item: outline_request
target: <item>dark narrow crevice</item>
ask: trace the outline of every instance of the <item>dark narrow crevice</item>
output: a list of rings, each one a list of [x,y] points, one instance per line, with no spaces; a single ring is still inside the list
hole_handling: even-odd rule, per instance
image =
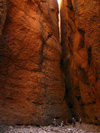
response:
[[[43,37],[42,36],[41,34],[42,45],[41,56],[41,62],[40,63],[41,65],[42,66],[43,60],[44,60],[43,53],[45,41]],[[39,68],[41,69],[43,67],[41,67]]]
[[[69,101],[68,105],[70,109],[72,109],[74,105],[70,102]]]
[[[63,70],[63,59],[61,57],[60,66],[61,70]]]
[[[81,100],[81,96],[76,96],[77,100],[80,101]]]
[[[78,30],[80,34],[79,44],[78,49],[79,51],[82,47],[83,49],[85,45],[84,38],[85,31],[81,29],[78,29]]]
[[[92,50],[91,45],[88,49],[88,65],[90,65],[91,61],[91,52]]]
[[[66,6],[71,10],[73,10],[73,8],[71,0],[67,0],[68,5]]]

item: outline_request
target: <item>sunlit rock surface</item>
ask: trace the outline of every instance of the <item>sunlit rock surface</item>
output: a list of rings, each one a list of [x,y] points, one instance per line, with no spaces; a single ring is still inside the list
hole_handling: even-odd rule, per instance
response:
[[[83,117],[84,121],[90,123],[94,123],[99,124],[100,122],[100,24],[100,2],[97,0],[90,0],[92,1],[84,0],[63,0],[62,5],[61,13],[62,17],[62,32],[63,62],[64,69],[66,76],[66,80],[67,98],[68,104],[71,109],[72,113],[76,118]]]
[[[0,41],[0,124],[10,125],[19,124],[30,124],[34,125],[38,124],[42,125],[46,124],[46,125],[51,123],[54,117],[59,120],[66,118],[70,118],[71,114],[66,104],[65,97],[65,82],[64,75],[60,67],[61,56],[62,52],[61,47],[59,42],[58,27],[58,8],[56,0],[8,0],[7,7],[8,9],[6,17],[6,9],[5,12],[6,19],[0,28],[2,29]]]

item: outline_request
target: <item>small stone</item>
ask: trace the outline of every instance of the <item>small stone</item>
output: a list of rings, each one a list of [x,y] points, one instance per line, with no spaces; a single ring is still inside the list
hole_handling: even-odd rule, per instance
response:
[[[10,125],[9,129],[13,129],[12,125],[11,127]]]

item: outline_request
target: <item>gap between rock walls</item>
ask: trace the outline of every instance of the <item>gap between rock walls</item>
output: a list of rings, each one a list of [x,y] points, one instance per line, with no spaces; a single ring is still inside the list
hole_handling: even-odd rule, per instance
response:
[[[59,9],[58,14],[58,20],[59,32],[59,41],[61,44],[61,8],[62,0],[57,0],[58,4],[58,11]]]

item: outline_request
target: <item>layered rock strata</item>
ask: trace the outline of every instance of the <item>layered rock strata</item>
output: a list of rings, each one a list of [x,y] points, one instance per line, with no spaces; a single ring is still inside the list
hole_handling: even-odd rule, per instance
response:
[[[85,0],[63,0],[62,5],[61,13],[62,19],[62,37],[63,57],[63,64],[66,77],[66,88],[67,98],[68,104],[71,109],[73,116],[75,116],[78,120],[80,116],[81,117],[82,117],[85,122],[99,124],[100,122],[100,24],[100,6],[100,2],[97,0],[93,0],[89,1]]]
[[[61,47],[59,42],[58,27],[58,6],[56,0],[8,0],[8,6],[7,4],[8,9],[5,23],[2,29],[2,34],[0,40],[0,124],[10,125],[19,124],[30,124],[34,125],[39,124],[41,125],[46,124],[51,124],[54,117],[59,120],[67,117],[70,118],[71,114],[66,104],[65,97],[65,90],[64,75],[60,67],[61,55],[62,54]]]

